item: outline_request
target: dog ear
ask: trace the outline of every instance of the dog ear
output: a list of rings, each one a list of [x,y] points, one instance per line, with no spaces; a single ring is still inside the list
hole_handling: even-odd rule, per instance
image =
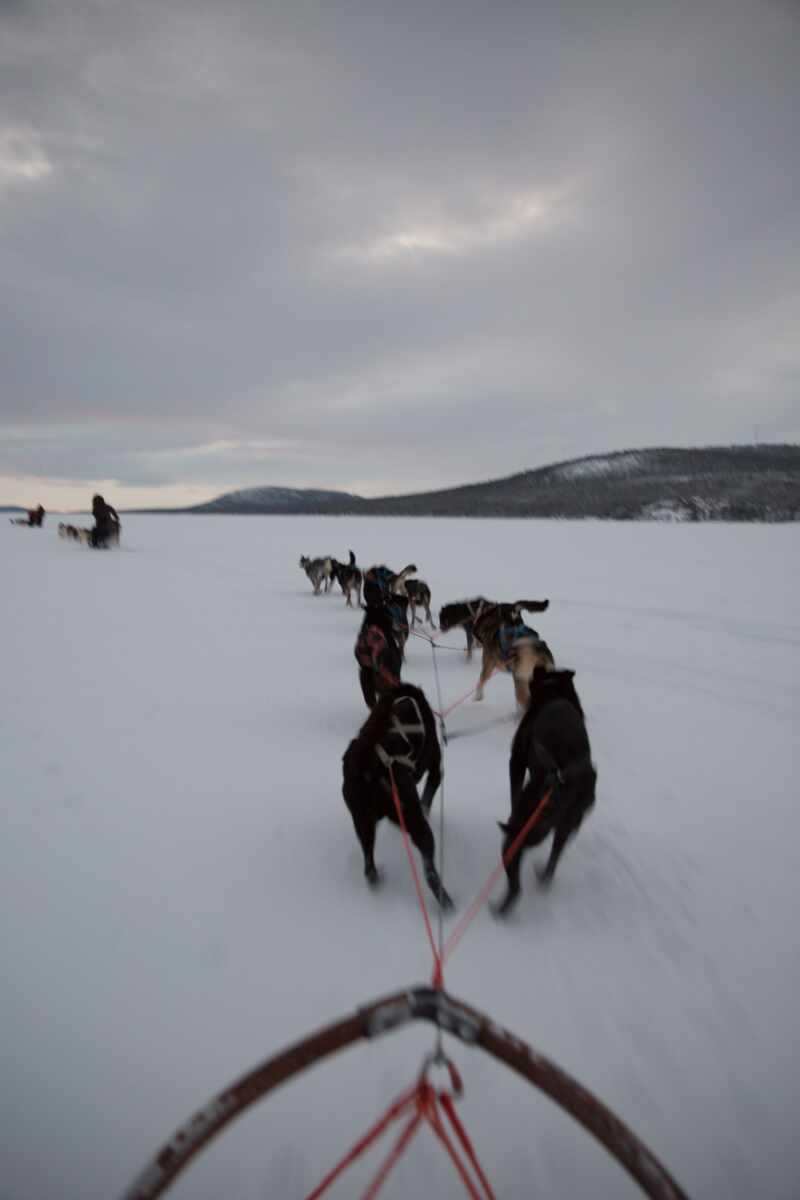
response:
[[[497,821],[497,824],[499,828],[504,834],[508,832],[508,823]]]

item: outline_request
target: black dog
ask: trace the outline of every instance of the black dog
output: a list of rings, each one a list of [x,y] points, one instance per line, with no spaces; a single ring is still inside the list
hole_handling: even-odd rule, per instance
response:
[[[332,573],[338,582],[345,597],[347,606],[353,607],[351,598],[351,594],[354,590],[358,607],[361,605],[361,599],[362,571],[357,567],[354,552],[350,549],[348,564],[342,563],[334,559],[331,560]]]
[[[529,705],[513,739],[510,758],[511,816],[507,824],[499,823],[504,833],[503,851],[505,855],[549,789],[551,794],[536,822],[512,860],[506,864],[507,894],[495,911],[498,916],[508,913],[520,894],[520,865],[524,848],[539,845],[553,832],[553,840],[546,867],[537,875],[543,884],[551,881],[568,838],[576,833],[595,800],[596,772],[591,761],[591,751],[582,708],[573,684],[574,671],[550,671],[538,666],[531,679]],[[530,772],[530,781],[523,786],[526,772]]]
[[[381,563],[368,569],[363,578],[363,590],[364,602],[366,606],[383,604],[390,611],[394,633],[394,638],[399,646],[402,658],[409,633],[408,609],[409,598],[406,592],[407,575],[416,571],[416,565],[410,564],[397,574]]]
[[[474,623],[487,609],[496,607],[495,602],[479,596],[468,600],[447,604],[442,607],[439,614],[439,627],[443,633],[460,624],[464,629],[467,642],[467,660],[471,659],[474,640]]]
[[[385,817],[400,825],[391,786],[394,781],[408,834],[422,857],[426,881],[440,905],[448,909],[452,904],[434,865],[435,843],[427,818],[435,793],[441,782],[441,753],[433,714],[422,690],[410,684],[402,684],[383,695],[343,756],[343,797],[352,817],[356,833],[363,851],[366,880],[374,887],[380,880],[374,860],[375,833],[378,821]],[[422,798],[418,796],[417,785],[428,774]]]
[[[354,648],[354,653],[359,666],[359,680],[364,700],[369,708],[374,708],[377,698],[386,691],[399,685],[402,665],[402,649],[398,641],[392,615],[386,605],[370,592],[362,624]],[[365,598],[370,589],[365,584]]]

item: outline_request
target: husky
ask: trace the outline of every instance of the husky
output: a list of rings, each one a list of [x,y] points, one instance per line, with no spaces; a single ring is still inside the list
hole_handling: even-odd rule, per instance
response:
[[[435,843],[428,819],[433,799],[441,781],[441,752],[433,713],[423,691],[409,684],[401,684],[383,694],[343,757],[343,793],[364,857],[364,872],[368,883],[374,887],[381,881],[374,859],[376,825],[384,817],[399,825],[394,796],[396,790],[408,834],[422,857],[425,877],[430,889],[442,908],[451,908],[452,902],[442,883],[434,863]],[[422,798],[416,788],[425,774],[427,778]]]
[[[331,560],[332,574],[338,582],[345,597],[347,606],[353,607],[351,595],[354,591],[357,605],[361,606],[362,571],[357,567],[354,552],[349,550],[349,563],[341,563],[334,559]]]
[[[319,594],[323,583],[325,594],[329,591],[332,583],[333,575],[332,565],[333,561],[330,557],[321,557],[312,559],[302,555],[299,561],[300,567],[304,570],[312,584],[315,595]]]
[[[441,631],[446,631],[456,625],[470,625],[472,637],[482,646],[482,668],[474,699],[478,701],[482,700],[486,683],[496,669],[512,674],[518,706],[523,709],[527,707],[529,699],[529,681],[536,667],[541,666],[551,671],[555,665],[551,651],[535,630],[523,624],[522,611],[541,612],[548,608],[549,600],[521,600],[510,603],[497,603],[478,598],[443,606],[439,615]],[[468,633],[468,657],[471,651]]]
[[[549,798],[517,853],[506,865],[507,893],[495,910],[496,915],[503,916],[514,906],[520,894],[520,863],[525,848],[539,845],[552,833],[553,839],[548,860],[543,870],[536,873],[544,886],[551,882],[568,839],[577,833],[584,818],[594,805],[597,773],[591,759],[591,750],[582,707],[573,684],[574,672],[570,670],[548,670],[537,666],[531,682],[529,704],[513,739],[509,765],[511,812],[508,822],[501,824],[504,857],[548,792]]]

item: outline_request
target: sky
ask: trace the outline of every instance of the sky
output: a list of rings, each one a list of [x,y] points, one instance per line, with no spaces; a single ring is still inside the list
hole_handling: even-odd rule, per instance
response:
[[[76,507],[98,490],[120,505],[192,503],[235,488],[265,485],[336,488],[374,496],[475,482],[578,456],[632,447],[800,441],[800,4],[790,0],[551,0],[383,0],[275,3],[259,0],[0,0],[0,502]]]

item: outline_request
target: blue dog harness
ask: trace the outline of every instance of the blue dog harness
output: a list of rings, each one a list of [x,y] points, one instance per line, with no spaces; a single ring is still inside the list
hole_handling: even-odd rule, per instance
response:
[[[521,621],[514,623],[508,622],[500,625],[497,636],[501,656],[504,662],[508,662],[514,655],[516,643],[522,640],[539,641],[539,636],[537,632],[526,625]]]

